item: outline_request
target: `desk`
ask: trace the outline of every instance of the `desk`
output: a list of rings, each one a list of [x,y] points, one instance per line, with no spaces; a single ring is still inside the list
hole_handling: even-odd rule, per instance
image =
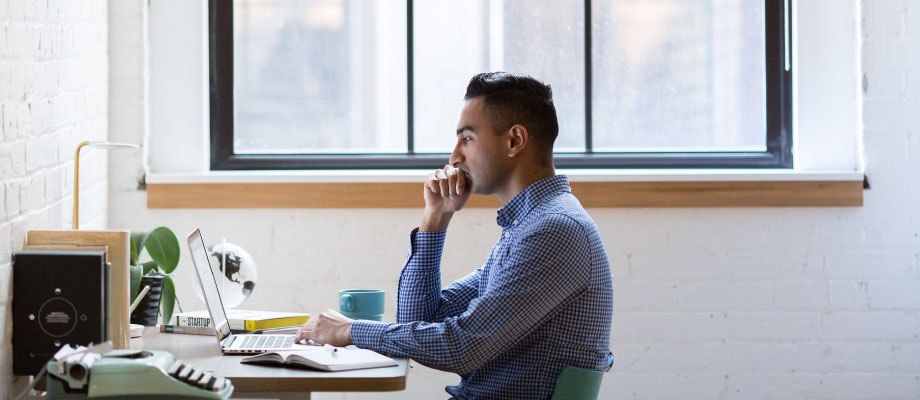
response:
[[[408,373],[408,360],[403,358],[395,358],[398,366],[337,372],[326,372],[296,368],[289,368],[239,363],[243,356],[221,354],[219,342],[214,336],[160,333],[157,327],[146,327],[142,337],[129,340],[131,349],[164,350],[196,367],[214,371],[215,375],[229,378],[234,386],[233,398],[250,398],[257,397],[309,399],[309,393],[315,391],[393,391],[404,390]]]

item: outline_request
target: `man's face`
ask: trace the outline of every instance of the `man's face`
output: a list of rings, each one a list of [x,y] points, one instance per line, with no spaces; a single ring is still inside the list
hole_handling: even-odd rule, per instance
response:
[[[465,102],[457,127],[457,143],[449,161],[453,165],[466,172],[471,193],[480,194],[494,194],[505,185],[509,171],[506,143],[507,137],[503,132],[499,135],[494,130],[492,122],[484,108],[484,102],[482,97],[475,97]]]

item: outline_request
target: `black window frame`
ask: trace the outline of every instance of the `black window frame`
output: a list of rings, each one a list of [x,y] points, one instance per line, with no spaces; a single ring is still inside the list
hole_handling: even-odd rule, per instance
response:
[[[554,157],[556,168],[601,168],[605,169],[628,168],[691,168],[710,169],[733,168],[792,168],[792,72],[791,64],[792,12],[788,0],[765,0],[766,118],[766,152],[695,152],[601,153],[592,151],[592,113],[591,0],[584,0],[585,18],[585,83],[586,151],[577,153],[557,153]],[[407,25],[408,153],[393,154],[234,154],[233,78],[233,0],[209,0],[210,166],[212,170],[270,170],[349,169],[430,169],[442,167],[447,161],[449,154],[416,154],[413,147],[413,0],[407,0]]]

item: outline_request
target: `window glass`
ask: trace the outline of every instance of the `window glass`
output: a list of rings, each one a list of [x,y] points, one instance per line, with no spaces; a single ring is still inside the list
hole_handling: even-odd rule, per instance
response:
[[[506,71],[531,75],[551,85],[560,126],[560,133],[555,145],[556,151],[585,151],[584,2],[571,0],[426,0],[414,2],[414,117],[415,151],[420,152],[451,152],[456,141],[456,127],[466,87],[472,75],[486,71]]]
[[[667,152],[676,153],[736,152],[765,152],[767,148],[765,0],[591,0],[591,78],[585,77],[585,2],[576,0],[435,0],[413,1],[413,21],[408,21],[406,1],[340,0],[233,0],[233,153],[250,155],[296,154],[315,155],[388,154],[395,161],[411,147],[417,154],[450,153],[456,141],[455,131],[466,85],[475,73],[500,70],[531,75],[552,85],[560,126],[556,152],[579,153],[586,150],[586,134],[590,134],[593,153]],[[407,26],[413,23],[412,83],[408,79]],[[590,83],[590,130],[586,128],[586,85]],[[615,163],[616,154],[592,158],[590,162]],[[413,119],[408,120],[408,89],[413,90]]]
[[[592,92],[592,127],[594,152],[669,151],[766,151],[765,54],[764,0],[597,0],[592,2],[593,81]]]
[[[407,150],[406,3],[350,0],[235,0],[234,7],[234,151],[238,154],[334,153],[401,153]]]

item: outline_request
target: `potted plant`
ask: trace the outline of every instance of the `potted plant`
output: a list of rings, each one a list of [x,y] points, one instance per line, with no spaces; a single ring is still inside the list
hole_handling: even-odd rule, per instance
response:
[[[157,310],[167,324],[173,313],[174,305],[179,304],[175,294],[175,286],[170,274],[174,271],[178,264],[180,256],[180,246],[177,237],[169,228],[161,226],[148,232],[144,231],[131,231],[130,273],[131,279],[131,302],[133,303],[144,285],[148,285],[152,287],[132,315],[132,320],[137,316],[148,323],[140,323],[144,325],[154,325],[156,321]],[[140,263],[140,256],[145,248],[150,260]],[[145,311],[144,306],[154,308]],[[159,304],[159,310],[156,309]]]

